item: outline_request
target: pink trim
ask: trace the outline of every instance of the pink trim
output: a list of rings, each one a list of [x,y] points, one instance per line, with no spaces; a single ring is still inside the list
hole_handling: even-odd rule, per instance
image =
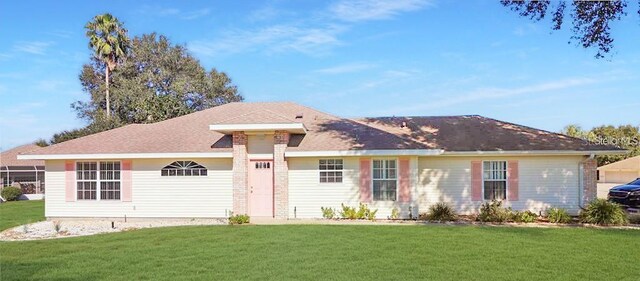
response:
[[[364,203],[368,203],[372,201],[372,197],[371,174],[371,160],[368,158],[361,158],[360,161],[360,201]]]
[[[471,161],[471,193],[472,201],[481,201],[482,199],[482,162],[480,161]]]
[[[400,158],[399,161],[399,202],[405,203],[410,202],[411,198],[410,181],[410,164],[409,159],[405,158]]]
[[[65,161],[65,201],[70,202],[71,202],[75,201],[76,197],[75,191],[76,191],[75,181],[76,177],[75,172],[75,165],[74,161]]]
[[[517,159],[512,161],[508,161],[507,169],[508,185],[508,190],[507,192],[509,201],[518,201],[519,197],[519,165]]]
[[[122,177],[122,202],[131,202],[132,200],[132,161],[130,160],[124,160],[121,162],[122,166],[122,171],[121,169]]]

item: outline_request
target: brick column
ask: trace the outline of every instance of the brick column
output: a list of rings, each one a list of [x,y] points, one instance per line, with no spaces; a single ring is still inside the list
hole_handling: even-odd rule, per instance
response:
[[[274,135],[274,152],[273,156],[274,160],[274,198],[275,218],[288,219],[288,165],[284,155],[289,139],[289,133],[284,131],[276,131]]]
[[[582,190],[583,198],[583,204],[585,205],[597,197],[597,162],[595,158],[593,159],[588,159],[582,162],[583,166],[583,192]]]
[[[233,214],[248,214],[248,195],[247,191],[248,181],[248,172],[247,135],[243,132],[234,132],[233,135]]]

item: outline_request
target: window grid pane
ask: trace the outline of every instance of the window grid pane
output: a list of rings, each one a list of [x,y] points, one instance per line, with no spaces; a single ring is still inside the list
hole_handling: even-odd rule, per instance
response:
[[[76,177],[77,199],[80,200],[97,200],[97,162],[76,162]]]
[[[318,163],[319,175],[319,183],[341,183],[343,178],[343,159],[320,159]]]
[[[396,160],[373,160],[373,199],[376,201],[396,201],[397,193],[397,175]]]
[[[120,163],[111,161],[100,162],[100,200],[120,200]]]
[[[484,194],[484,200],[506,200],[507,172],[507,161],[485,161],[483,164],[483,172]]]

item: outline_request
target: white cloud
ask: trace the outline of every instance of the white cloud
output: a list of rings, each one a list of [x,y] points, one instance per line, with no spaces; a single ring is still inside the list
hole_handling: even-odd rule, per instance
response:
[[[236,53],[250,51],[285,52],[291,50],[312,55],[326,51],[328,47],[339,45],[341,42],[336,36],[345,30],[342,26],[334,25],[315,27],[301,27],[291,24],[282,24],[251,30],[237,30],[228,32],[218,39],[209,41],[196,41],[189,44],[189,49],[195,53],[200,55],[211,56],[222,54]]]
[[[348,64],[344,64],[326,68],[319,69],[314,71],[314,72],[324,74],[341,74],[358,72],[369,69],[370,69],[376,66],[375,65],[368,63],[350,63]]]
[[[180,18],[187,20],[191,20],[206,16],[207,15],[211,12],[210,11],[209,9],[198,9],[200,10],[196,10],[184,12],[181,14]]]
[[[25,52],[27,53],[41,55],[45,55],[46,53],[47,48],[54,44],[52,43],[54,42],[32,41],[29,42],[25,41],[20,41],[22,42],[18,42],[14,45],[14,49],[21,52]]]
[[[490,100],[506,98],[528,94],[539,94],[551,91],[582,86],[598,82],[597,79],[583,77],[579,78],[568,78],[555,81],[541,83],[515,88],[482,88],[471,91],[467,93],[455,96],[447,95],[441,95],[440,99],[429,98],[429,102],[423,103],[417,103],[413,106],[406,106],[401,109],[407,112],[415,112],[430,109],[434,109],[485,100]]]
[[[197,40],[189,43],[189,49],[196,54],[204,56],[212,56],[237,53],[259,51],[270,53],[275,53],[292,51],[314,56],[324,55],[334,47],[344,44],[339,37],[357,23],[368,20],[385,19],[394,17],[402,13],[421,9],[430,5],[432,0],[393,0],[352,1],[340,0],[318,11],[309,11],[303,14],[267,7],[252,11],[248,16],[248,21],[253,22],[280,19],[284,16],[294,16],[298,19],[268,26],[238,29],[227,31],[210,40]],[[164,14],[179,14],[179,10],[167,10]]]
[[[200,18],[209,15],[211,11],[207,8],[186,11],[175,8],[157,7],[150,6],[146,6],[139,10],[139,13],[146,15],[153,15],[163,17],[172,17],[185,20],[192,20]]]
[[[73,36],[74,34],[73,32],[65,30],[61,30],[57,29],[59,30],[54,30],[46,33],[46,34],[62,38],[69,38]]]
[[[409,12],[419,10],[432,5],[432,2],[428,0],[341,0],[330,7],[330,11],[333,15],[336,18],[343,21],[353,22],[373,20],[379,20],[392,18],[403,12]]]

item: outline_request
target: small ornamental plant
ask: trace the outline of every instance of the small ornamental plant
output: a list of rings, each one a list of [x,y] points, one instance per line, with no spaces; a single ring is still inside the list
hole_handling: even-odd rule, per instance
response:
[[[567,224],[572,222],[572,218],[569,214],[566,209],[562,208],[552,208],[547,211],[547,218],[550,223],[554,223]]]
[[[229,217],[229,224],[232,225],[236,225],[247,224],[250,222],[250,218],[248,215],[244,214],[239,214],[237,215],[233,215]]]
[[[624,225],[628,223],[628,219],[627,215],[620,205],[616,203],[609,201],[605,199],[593,199],[582,211],[581,209],[580,218],[583,223],[595,224],[600,225]]]

